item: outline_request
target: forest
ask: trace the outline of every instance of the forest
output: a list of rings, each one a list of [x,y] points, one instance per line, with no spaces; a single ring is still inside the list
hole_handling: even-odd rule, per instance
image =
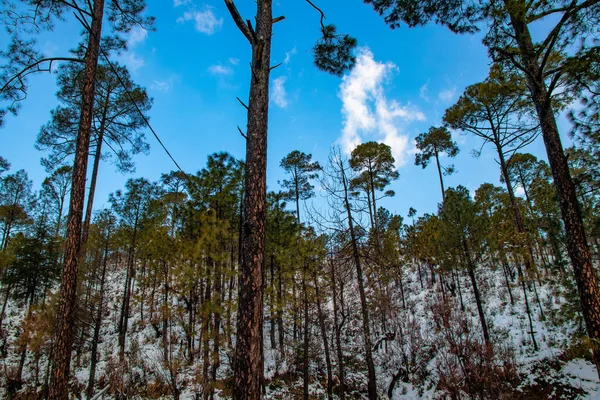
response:
[[[397,186],[403,172],[394,140],[354,140],[349,147],[335,140],[321,158],[287,137],[285,156],[266,164],[272,141],[271,117],[277,107],[286,108],[282,80],[272,76],[287,65],[296,48],[279,65],[274,48],[287,37],[275,34],[296,10],[288,2],[229,0],[186,12],[176,24],[193,21],[199,33],[223,24],[212,12],[225,17],[250,60],[244,67],[247,93],[232,98],[245,118],[238,128],[232,116],[223,127],[242,141],[245,157],[234,156],[226,145],[196,163],[196,172],[185,171],[154,124],[155,99],[120,55],[132,50],[138,34],[158,30],[162,15],[141,0],[2,0],[0,13],[5,31],[0,46],[0,399],[95,399],[592,399],[600,397],[600,137],[600,0],[353,0],[384,26],[391,37],[430,26],[475,41],[486,49],[486,78],[468,82],[434,122],[410,139],[414,146],[407,157],[411,168],[433,172],[419,187]],[[349,78],[371,54],[361,45],[361,34],[344,30],[355,25],[327,18],[340,2],[296,0],[309,17],[316,42],[308,50],[314,70],[352,91]],[[22,160],[2,149],[9,140],[22,141],[13,127],[34,100],[39,76],[50,76],[57,88],[47,121],[36,129],[35,147],[46,177],[38,184],[25,170],[11,167]],[[471,151],[474,166],[488,164],[497,180],[472,186],[468,171],[458,171],[453,161]],[[159,178],[135,177],[139,157],[149,152],[169,158]],[[398,210],[394,202],[426,187],[434,189],[436,209],[423,212],[418,200],[408,210]],[[68,52],[50,51],[42,38],[67,26],[81,33],[68,39]],[[103,164],[127,176],[126,183],[99,199],[103,181],[110,181]],[[399,104],[385,105],[380,94],[376,105],[382,130],[389,132],[387,114],[402,114]],[[213,71],[228,76],[230,66],[217,65]],[[174,0],[174,7],[191,7],[191,0]],[[268,177],[277,168],[281,181]]]

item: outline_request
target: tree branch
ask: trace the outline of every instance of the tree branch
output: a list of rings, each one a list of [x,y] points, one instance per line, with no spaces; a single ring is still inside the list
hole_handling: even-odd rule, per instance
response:
[[[225,4],[233,19],[238,28],[247,39],[252,46],[256,45],[256,41],[249,26],[244,22],[237,8],[233,2],[233,0],[224,0]]]
[[[237,128],[242,137],[247,140],[247,135],[243,133],[243,132],[239,126],[237,126]]]
[[[18,79],[19,80],[23,77],[31,73],[40,72],[51,72],[52,63],[56,61],[62,61],[79,62],[83,64],[84,60],[75,58],[63,57],[52,57],[50,58],[43,58],[33,63],[26,66],[22,70],[11,77],[0,89],[0,93],[4,92],[9,86],[13,82]],[[45,62],[49,62],[48,68],[44,69],[40,68],[40,64]],[[37,67],[38,69],[34,71],[29,71],[32,69]]]
[[[324,19],[326,18],[324,12],[310,0],[304,0],[309,4],[316,10],[320,13],[320,20],[321,28],[324,28]]]
[[[236,97],[236,98],[241,105],[247,110],[249,109],[247,105],[238,97]]]

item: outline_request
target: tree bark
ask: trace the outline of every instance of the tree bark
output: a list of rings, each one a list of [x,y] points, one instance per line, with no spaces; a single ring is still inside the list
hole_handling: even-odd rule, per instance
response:
[[[310,325],[309,320],[308,291],[306,281],[307,268],[306,265],[307,262],[305,261],[304,269],[302,272],[302,282],[303,300],[304,322],[304,326],[303,359],[303,400],[309,400],[309,348],[310,334],[309,327]]]
[[[108,239],[105,243],[102,272],[100,280],[99,297],[96,313],[94,331],[91,346],[91,352],[90,371],[88,385],[86,392],[88,399],[91,399],[94,393],[95,377],[95,373],[98,359],[97,352],[100,335],[100,327],[101,329],[104,301],[104,289],[108,257]]]
[[[213,262],[215,275],[214,296],[214,302],[213,331],[213,354],[211,374],[213,385],[216,383],[217,373],[220,366],[220,333],[222,316],[221,315],[221,297],[222,285],[221,266],[219,261]],[[214,395],[214,385],[211,394],[211,400]]]
[[[343,349],[341,343],[341,329],[339,324],[337,294],[337,285],[334,262],[332,258],[330,261],[330,273],[332,284],[332,294],[334,317],[334,325],[338,365],[338,376],[339,382],[338,395],[341,400],[345,400],[345,376],[343,354]]]
[[[262,388],[264,361],[262,341],[263,337],[263,267],[265,255],[266,195],[266,169],[270,64],[272,33],[272,0],[257,0],[256,31],[242,30],[252,45],[251,78],[248,111],[244,212],[242,244],[242,262],[240,266],[237,339],[233,365],[234,378],[233,400],[259,400],[262,396]],[[233,0],[224,0],[235,20],[237,11],[232,12]],[[238,21],[238,26],[241,30],[245,23]]]
[[[278,275],[277,300],[277,314],[278,336],[279,352],[282,360],[285,356],[285,348],[284,346],[285,338],[283,322],[283,310],[284,306],[283,301],[283,284],[282,267],[278,262],[278,269],[277,267]]]
[[[434,145],[434,149],[436,161],[439,177],[442,194],[442,201],[444,204],[445,200],[445,190],[443,180],[443,176],[440,163],[438,150],[437,149]]]
[[[70,365],[73,340],[78,272],[78,259],[80,254],[82,217],[84,202],[86,177],[93,109],[95,82],[102,28],[102,21],[104,13],[104,0],[94,0],[92,14],[92,20],[85,60],[85,78],[82,96],[82,104],[73,171],[66,241],[65,246],[65,262],[62,277],[58,308],[56,316],[56,338],[53,348],[53,367],[49,393],[49,400],[68,400],[68,383],[70,376]]]
[[[551,101],[551,95],[548,91],[533,44],[532,40],[522,7],[514,7],[514,0],[505,0],[510,11],[510,20],[525,68],[532,100],[535,106],[554,182],[559,200],[560,209],[567,233],[566,238],[568,252],[572,262],[588,336],[594,341],[600,338],[600,292],[596,275],[594,271],[576,191],[564,152],[555,118]],[[597,368],[600,374],[600,350],[597,345],[593,345],[594,359]]]
[[[372,354],[372,347],[368,307],[364,285],[362,266],[358,249],[358,245],[355,232],[349,200],[348,187],[343,165],[340,164],[340,170],[344,191],[344,199],[350,234],[353,255],[353,259],[357,273],[357,279],[359,290],[362,318],[363,332],[365,348],[365,358],[367,365],[368,387],[368,394],[369,400],[377,400],[377,390],[375,369]]]
[[[275,294],[273,291],[270,293],[269,304],[269,315],[270,327],[269,325],[270,331],[270,345],[271,349],[276,349],[275,332],[275,325],[276,321],[275,310]],[[271,253],[270,258],[270,286],[273,290],[275,288],[274,283],[274,255],[275,254]]]
[[[89,230],[91,222],[92,216],[93,204],[94,200],[101,155],[104,132],[104,128],[106,116],[107,108],[105,107],[99,131],[98,139],[98,143],[96,147],[96,153],[94,157],[94,161],[87,201],[84,223],[83,226],[81,243],[82,249],[82,259],[85,258],[86,247],[89,235]]]
[[[325,317],[323,312],[321,303],[319,286],[318,281],[318,277],[316,271],[314,271],[313,276],[313,280],[315,287],[315,294],[318,316],[321,333],[325,355],[326,366],[327,370],[327,396],[329,400],[333,399],[333,391],[332,393],[333,385],[332,368],[329,345],[325,323]]]
[[[137,238],[138,220],[136,216],[131,245],[128,256],[126,281],[125,281],[123,302],[122,305],[118,331],[119,333],[118,342],[120,350],[119,353],[120,359],[123,360],[125,353],[125,345],[128,328],[129,313],[133,279],[135,264],[135,255],[137,243]]]
[[[470,278],[472,285],[476,301],[479,316],[482,327],[483,335],[486,344],[490,344],[490,339],[488,329],[482,304],[481,296],[478,287],[474,272],[474,267],[470,252],[465,238],[462,239],[465,257],[467,262],[467,266],[468,274]]]

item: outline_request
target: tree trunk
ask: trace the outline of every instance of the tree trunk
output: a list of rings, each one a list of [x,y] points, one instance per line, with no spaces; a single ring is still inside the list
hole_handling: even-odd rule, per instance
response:
[[[335,270],[334,260],[330,259],[330,273],[332,285],[332,294],[334,317],[334,326],[338,364],[338,376],[339,382],[338,395],[341,400],[345,400],[345,376],[343,354],[343,349],[341,343],[341,329],[338,316],[339,314],[337,299],[337,284]]]
[[[552,106],[550,93],[548,92],[525,18],[519,7],[508,7],[511,11],[510,18],[522,59],[525,65],[532,100],[535,106],[539,120],[543,138],[559,201],[562,217],[566,230],[567,248],[573,267],[588,335],[593,340],[600,339],[600,291],[593,267],[575,187],[571,177],[570,172],[561,141]],[[600,350],[596,344],[593,347],[595,364],[600,374]]]
[[[215,282],[214,289],[214,307],[213,346],[213,354],[211,376],[213,385],[216,383],[217,373],[220,366],[220,339],[221,317],[221,294],[222,288],[221,266],[218,260],[214,265]],[[211,392],[211,400],[214,395],[214,388]]]
[[[93,205],[101,156],[102,146],[103,141],[105,120],[106,118],[107,106],[105,106],[98,135],[98,143],[96,147],[96,153],[94,157],[94,161],[88,195],[85,215],[85,219],[83,225],[81,244],[82,250],[82,259],[85,258],[86,247],[89,235],[89,230],[92,217]]]
[[[380,245],[378,213],[377,212],[376,199],[374,185],[373,173],[371,169],[369,167],[370,186],[373,205],[373,219],[376,236],[376,241],[378,248],[378,253],[380,253],[381,245]]]
[[[344,200],[347,213],[348,222],[352,247],[353,257],[357,273],[357,280],[359,289],[362,317],[363,332],[365,348],[365,358],[367,365],[368,387],[368,394],[369,400],[377,400],[377,390],[375,369],[372,354],[372,348],[368,307],[364,285],[363,276],[363,272],[358,249],[358,245],[356,237],[348,195],[348,185],[343,166],[340,162],[340,171],[342,178],[344,190]]]
[[[434,144],[434,149],[436,161],[439,177],[442,194],[442,198],[443,204],[445,201],[445,192],[443,180],[443,176],[440,163],[439,156],[437,149]]]
[[[283,299],[283,284],[282,267],[279,263],[277,268],[278,274],[277,300],[277,314],[278,336],[279,348],[281,359],[284,359],[285,355],[285,350],[284,343],[285,337],[283,323],[283,306],[284,308]]]
[[[503,262],[502,265],[502,266],[504,277],[505,277],[505,281],[509,295],[511,305],[514,305],[514,299],[510,285],[510,283],[506,266]]]
[[[88,386],[86,392],[88,399],[91,399],[94,393],[95,377],[95,373],[98,359],[97,352],[100,335],[100,331],[102,323],[104,292],[104,288],[108,257],[108,239],[105,243],[102,272],[100,282],[98,306],[96,312],[94,331],[91,346],[90,374],[89,375]]]
[[[327,396],[329,400],[333,398],[332,388],[333,388],[332,366],[331,361],[329,345],[327,336],[327,332],[325,324],[325,317],[322,309],[321,302],[318,278],[316,271],[314,271],[313,276],[313,280],[315,288],[315,294],[318,316],[321,333],[325,355],[326,366],[327,370]]]
[[[293,300],[292,309],[293,331],[292,338],[295,343],[298,339],[298,324],[297,307],[297,303],[296,282],[295,277],[292,277],[292,302]]]
[[[530,329],[530,333],[534,347],[534,350],[537,351],[538,347],[535,337],[535,333],[533,327],[533,323],[531,313],[525,282],[522,269],[518,263],[517,265],[518,275],[520,280],[525,302],[526,308]]]
[[[207,399],[212,387],[210,380],[209,370],[210,364],[210,334],[211,316],[210,309],[212,300],[211,289],[212,284],[210,276],[210,269],[207,265],[207,273],[204,300],[202,306],[202,324],[201,328],[202,340],[203,374],[204,388],[204,398]]]
[[[6,309],[10,295],[11,290],[13,285],[9,283],[6,287],[5,290],[5,294],[3,303],[2,307],[0,311],[0,338],[4,338],[4,340],[2,346],[0,346],[0,355],[4,357],[4,348],[8,339],[5,336],[3,330],[3,320],[5,315]]]
[[[270,258],[270,288],[273,290],[270,292],[269,305],[270,337],[270,345],[271,349],[276,349],[275,332],[275,324],[276,320],[275,311],[275,294],[273,291],[274,287],[274,255],[275,254],[271,253]]]
[[[299,189],[298,176],[296,171],[294,175],[295,193],[295,197],[297,221],[298,225],[300,225],[301,221],[300,216],[300,212],[299,199],[300,201],[299,194]]]
[[[72,179],[69,214],[65,247],[65,263],[63,271],[56,320],[56,339],[54,343],[52,376],[49,391],[49,400],[68,400],[68,383],[70,376],[70,365],[73,340],[78,272],[78,260],[80,252],[81,227],[85,192],[85,186],[93,109],[95,82],[104,10],[104,0],[94,0],[92,20],[85,60],[85,79],[82,94],[81,112]]]
[[[464,301],[463,299],[461,285],[460,278],[459,274],[455,272],[454,267],[452,270],[454,277],[456,281],[457,288],[458,290],[460,303],[462,312],[464,313],[465,311]]]
[[[305,262],[304,271],[302,271],[302,286],[303,296],[304,326],[303,359],[303,400],[309,400],[309,339],[310,341],[309,332],[309,325],[310,327],[309,318],[308,295],[306,280],[306,273],[307,275],[306,266],[306,260]]]
[[[120,359],[123,360],[125,353],[125,345],[128,326],[130,303],[134,271],[136,244],[137,246],[137,220],[136,218],[130,250],[128,256],[126,281],[125,281],[123,302],[122,304],[118,330],[119,334],[118,342],[120,350],[119,353]]]
[[[490,344],[490,339],[489,335],[481,298],[474,272],[474,267],[470,252],[467,243],[466,239],[463,238],[463,247],[467,264],[468,275],[469,275],[472,285],[476,301],[479,316],[482,327],[483,335],[486,344]]]
[[[265,253],[266,197],[266,172],[269,90],[270,64],[272,33],[272,0],[259,0],[257,4],[256,25],[256,34],[252,44],[251,78],[248,111],[244,213],[242,248],[242,262],[240,267],[237,339],[233,367],[234,376],[233,393],[233,400],[257,400],[262,398],[262,386],[264,362],[262,341],[263,335],[263,268]],[[232,0],[225,0],[228,7],[234,6]]]

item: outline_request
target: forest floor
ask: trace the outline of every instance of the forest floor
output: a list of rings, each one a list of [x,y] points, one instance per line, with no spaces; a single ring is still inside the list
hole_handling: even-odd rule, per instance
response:
[[[386,312],[387,331],[395,332],[393,340],[379,340],[385,337],[379,315],[372,313],[374,343],[380,342],[374,354],[380,395],[391,394],[393,399],[435,399],[448,397],[448,383],[461,375],[459,358],[476,360],[481,368],[473,382],[500,388],[501,398],[530,399],[600,399],[600,381],[582,338],[582,321],[569,285],[547,276],[528,292],[534,331],[538,349],[533,348],[527,314],[519,284],[512,284],[514,305],[510,301],[502,273],[481,268],[484,272],[478,279],[495,352],[491,359],[507,368],[494,370],[476,345],[481,342],[480,326],[474,299],[467,278],[460,278],[464,308],[462,313],[458,292],[441,294],[439,280],[433,283],[423,275],[423,289],[416,270],[404,276],[405,308],[394,283],[389,286],[393,304]],[[97,387],[106,399],[117,397],[110,394],[119,391],[127,398],[170,398],[170,381],[174,378],[183,399],[194,399],[203,390],[202,379],[203,368],[201,355],[191,365],[185,362],[184,332],[180,324],[173,322],[170,328],[170,361],[165,363],[163,343],[149,310],[140,308],[139,301],[132,305],[126,362],[119,364],[116,328],[122,294],[123,271],[114,271],[109,275],[106,313],[102,327],[97,372]],[[265,332],[265,367],[266,399],[301,399],[303,383],[298,354],[299,343],[287,343],[285,358],[268,343],[270,324],[266,317]],[[365,398],[366,380],[359,301],[354,287],[350,283],[346,295],[347,319],[342,334],[349,398]],[[10,301],[4,322],[4,330],[7,334],[6,357],[0,359],[0,398],[8,398],[7,382],[20,360],[19,341],[26,308]],[[44,338],[31,337],[23,372],[23,387],[14,398],[31,398],[25,394],[40,393],[47,367]],[[311,376],[310,393],[313,399],[326,398],[326,381],[322,347],[315,318],[311,325],[310,372]],[[75,340],[85,343],[73,359],[73,388],[83,399],[90,369],[89,337],[81,336]],[[224,339],[214,398],[227,398],[233,344]],[[171,305],[176,313],[180,308],[179,301],[175,296]],[[502,376],[510,365],[514,366],[509,379]],[[390,385],[395,375],[400,376],[390,392]],[[146,320],[140,318],[143,309]],[[448,344],[455,339],[455,347]],[[101,389],[110,386],[110,391]]]

